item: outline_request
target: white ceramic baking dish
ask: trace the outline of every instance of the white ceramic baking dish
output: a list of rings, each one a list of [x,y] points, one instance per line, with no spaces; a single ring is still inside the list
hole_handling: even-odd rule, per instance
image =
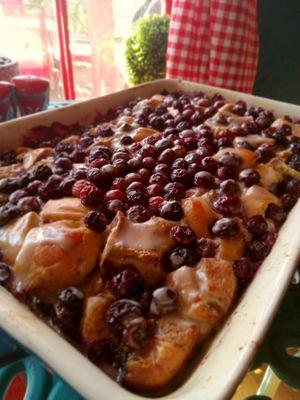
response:
[[[197,366],[178,389],[160,398],[164,399],[193,400],[221,400],[230,398],[250,363],[278,307],[296,266],[300,250],[300,202],[298,201],[281,230],[278,240],[248,289],[232,313],[206,348]],[[43,360],[86,399],[101,400],[127,400],[142,399],[146,397],[129,392],[114,382],[73,347],[21,304],[8,292],[0,286],[0,326],[24,346]],[[159,80],[116,93],[82,102],[61,109],[44,112],[6,123],[0,124],[0,148],[4,149],[19,145],[23,134],[27,129],[40,124],[46,125],[56,121],[68,124],[80,121],[89,121],[97,111],[103,112],[109,108],[119,105],[137,96],[146,97],[163,90],[191,92],[201,90],[208,93],[220,92],[227,100],[234,101],[242,98],[250,104],[257,105],[273,110],[277,116],[287,115],[300,116],[300,107],[284,103],[199,84],[173,80]]]

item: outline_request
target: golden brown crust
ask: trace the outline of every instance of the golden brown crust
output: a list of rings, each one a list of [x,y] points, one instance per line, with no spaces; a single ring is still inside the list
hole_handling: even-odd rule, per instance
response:
[[[208,196],[202,195],[204,196],[184,199],[182,202],[182,207],[184,212],[184,216],[183,221],[191,227],[196,234],[198,238],[205,236],[210,236],[209,227],[214,221],[220,217],[220,214],[216,213],[210,206]]]
[[[172,318],[161,318],[158,322],[158,326],[156,334],[147,347],[139,352],[130,356],[126,364],[124,380],[125,384],[140,390],[156,390],[168,384],[176,375],[192,352],[199,339],[199,329],[196,323],[176,317]]]
[[[118,268],[127,265],[133,265],[138,269],[142,276],[148,284],[156,284],[162,280],[165,275],[163,270],[161,256],[172,247],[173,243],[169,233],[171,228],[174,224],[170,221],[163,220],[162,218],[154,217],[144,223],[134,223],[128,220],[122,213],[118,213],[113,222],[101,259],[101,265],[108,263],[113,265]]]
[[[9,265],[14,265],[15,260],[18,254],[29,231],[33,228],[37,227],[41,224],[40,217],[34,212],[30,212],[19,218],[0,228],[0,247],[3,252],[3,257],[5,262]]]
[[[30,230],[18,254],[14,267],[17,279],[26,290],[51,288],[49,289],[61,288],[65,286],[79,284],[84,278],[94,267],[101,250],[102,244],[102,240],[101,235],[92,232],[76,221],[57,221]]]
[[[281,201],[278,197],[271,193],[266,189],[262,187],[257,185],[253,185],[246,190],[241,197],[241,201],[246,215],[249,216],[258,215],[256,214],[264,215],[265,211],[270,203],[273,203],[277,205],[281,205]]]
[[[43,207],[40,215],[44,223],[49,222],[64,220],[82,221],[85,215],[91,209],[86,207],[81,204],[80,199],[72,197],[67,197],[59,199],[47,201]]]
[[[109,337],[110,331],[105,319],[106,311],[109,306],[116,298],[109,292],[107,291],[97,296],[88,297],[85,302],[82,321],[81,324],[81,335],[84,342],[88,344],[101,339]]]
[[[197,268],[188,267],[184,266],[173,272],[167,276],[167,284],[178,292],[179,299],[180,311],[184,317],[193,319],[203,324],[208,325],[210,329],[216,326],[228,311],[233,301],[236,289],[236,281],[232,267],[232,263],[224,260],[216,260],[212,258],[202,258]]]

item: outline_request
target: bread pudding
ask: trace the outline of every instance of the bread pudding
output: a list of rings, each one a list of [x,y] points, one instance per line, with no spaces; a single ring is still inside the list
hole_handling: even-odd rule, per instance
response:
[[[300,196],[300,122],[288,116],[278,118],[270,111],[249,105],[241,100],[233,104],[218,95],[172,93],[164,92],[147,99],[137,99],[97,117],[94,124],[65,126],[56,122],[51,127],[39,126],[24,134],[23,147],[3,152],[0,158],[0,247],[1,251],[0,283],[119,383],[133,390],[152,392],[165,388],[174,381],[189,359],[215,331],[234,306],[239,297],[248,286],[276,241],[278,231]]]

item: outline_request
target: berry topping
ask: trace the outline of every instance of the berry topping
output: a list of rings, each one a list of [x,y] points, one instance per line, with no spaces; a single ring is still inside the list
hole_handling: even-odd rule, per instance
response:
[[[107,221],[105,215],[101,212],[93,211],[89,211],[86,215],[84,219],[84,222],[87,227],[91,230],[95,231],[96,232],[101,232],[105,230],[107,223]]]
[[[238,223],[236,220],[229,218],[221,218],[214,223],[211,229],[212,233],[217,236],[224,237],[231,237],[235,236],[240,233],[240,228]]]
[[[175,242],[182,245],[186,245],[191,243],[195,241],[196,240],[196,236],[192,229],[187,225],[185,224],[180,224],[182,225],[177,225],[172,227],[170,231],[171,238],[172,237],[175,241]]]

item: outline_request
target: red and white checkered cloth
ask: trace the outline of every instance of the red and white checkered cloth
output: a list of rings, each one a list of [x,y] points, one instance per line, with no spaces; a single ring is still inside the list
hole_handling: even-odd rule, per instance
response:
[[[252,92],[253,85],[255,79],[258,54],[258,37],[256,0],[173,0],[172,10],[167,53],[167,78],[177,78],[204,83],[244,92]]]

